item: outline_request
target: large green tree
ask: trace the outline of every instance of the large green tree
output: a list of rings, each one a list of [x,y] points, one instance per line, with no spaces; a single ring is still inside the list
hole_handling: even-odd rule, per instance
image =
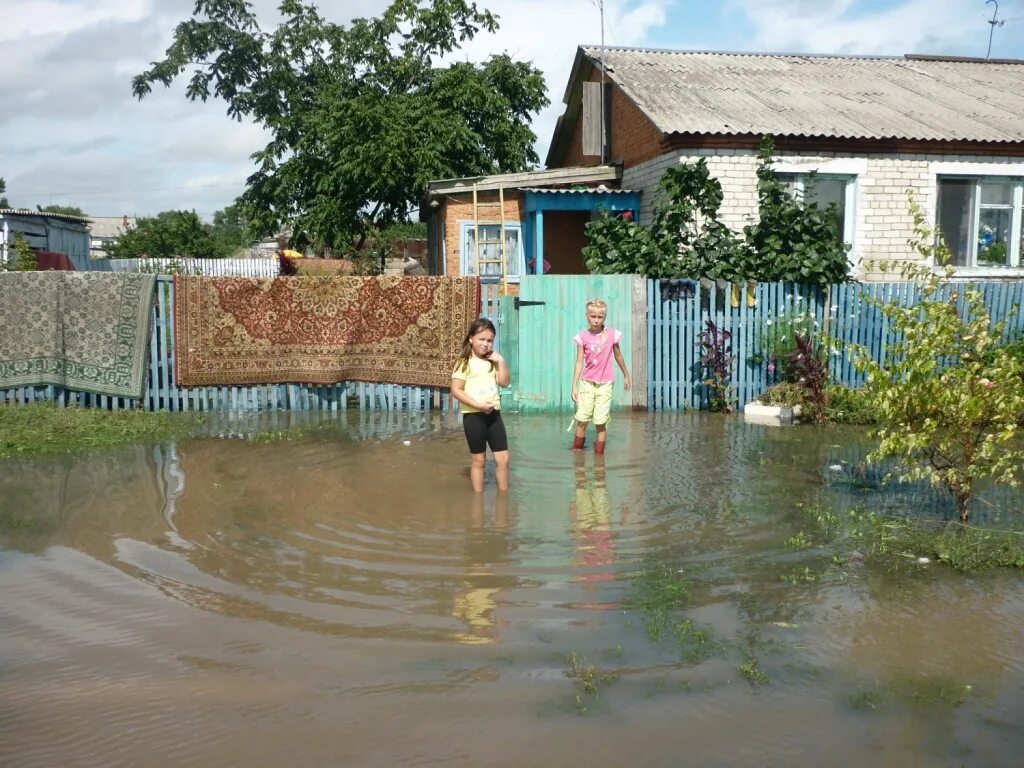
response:
[[[279,9],[283,22],[273,31],[262,30],[250,5],[242,0],[197,0],[192,18],[179,24],[164,59],[133,79],[133,91],[141,100],[157,82],[168,86],[179,76],[190,71],[186,96],[191,100],[224,99],[229,115],[265,126],[272,139],[254,158],[258,166],[240,200],[255,230],[266,234],[287,225],[328,246],[343,248],[369,231],[401,220],[418,204],[430,179],[525,170],[537,162],[530,116],[548,104],[542,74],[531,65],[497,54],[480,65],[462,62],[443,67],[436,63],[481,31],[493,32],[498,18],[467,0],[397,0],[378,17],[353,20],[347,27],[324,20],[314,6],[298,0],[282,0]]]
[[[232,256],[250,244],[255,238],[251,233],[245,216],[239,204],[232,204],[223,209],[214,212],[212,219],[212,224],[209,229],[215,241],[215,247],[217,255],[227,257]]]
[[[117,240],[107,248],[111,258],[166,258],[179,257],[212,258],[222,255],[209,226],[203,223],[194,211],[169,211],[160,212],[157,216],[139,218],[135,226],[118,235]]]

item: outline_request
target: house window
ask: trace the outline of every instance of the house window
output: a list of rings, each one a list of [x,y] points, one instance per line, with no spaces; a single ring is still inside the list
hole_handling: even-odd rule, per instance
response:
[[[979,268],[1015,267],[1021,264],[1022,236],[1022,200],[1024,196],[1024,180],[1000,177],[983,178],[939,177],[938,185],[937,225],[951,253],[951,265],[958,267]]]
[[[837,219],[837,228],[843,242],[852,244],[854,236],[854,202],[855,176],[842,175],[779,173],[778,178],[786,184],[791,195],[798,200],[816,205],[820,210],[826,210],[830,204],[836,204],[834,209]]]
[[[461,222],[461,232],[462,254],[462,275],[479,275],[484,281],[499,281],[503,277],[501,225],[489,223],[476,226],[471,222]],[[509,281],[518,281],[523,271],[523,252],[519,221],[505,224],[505,250],[504,259],[507,264]],[[480,240],[478,255],[476,239],[478,231]]]

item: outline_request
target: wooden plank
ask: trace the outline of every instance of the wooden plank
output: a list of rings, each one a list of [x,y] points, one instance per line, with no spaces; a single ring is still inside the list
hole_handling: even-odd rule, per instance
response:
[[[648,281],[642,276],[635,274],[632,278],[632,315],[631,322],[633,345],[630,367],[633,389],[632,405],[634,409],[647,410],[647,340],[648,330],[646,308],[647,310],[647,287]]]

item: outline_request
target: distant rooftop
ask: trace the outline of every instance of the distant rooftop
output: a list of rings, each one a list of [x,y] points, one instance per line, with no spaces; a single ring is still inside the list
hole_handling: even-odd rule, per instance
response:
[[[36,210],[24,209],[0,208],[0,216],[9,215],[25,217],[49,218],[75,222],[79,222],[87,224],[91,221],[90,218],[60,213],[47,212],[43,212]]]

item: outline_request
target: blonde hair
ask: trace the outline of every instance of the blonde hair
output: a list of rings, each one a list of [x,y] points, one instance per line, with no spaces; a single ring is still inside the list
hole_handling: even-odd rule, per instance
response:
[[[607,313],[607,306],[606,302],[601,299],[593,298],[587,301],[585,309],[588,310],[592,307],[596,307],[602,309]]]

